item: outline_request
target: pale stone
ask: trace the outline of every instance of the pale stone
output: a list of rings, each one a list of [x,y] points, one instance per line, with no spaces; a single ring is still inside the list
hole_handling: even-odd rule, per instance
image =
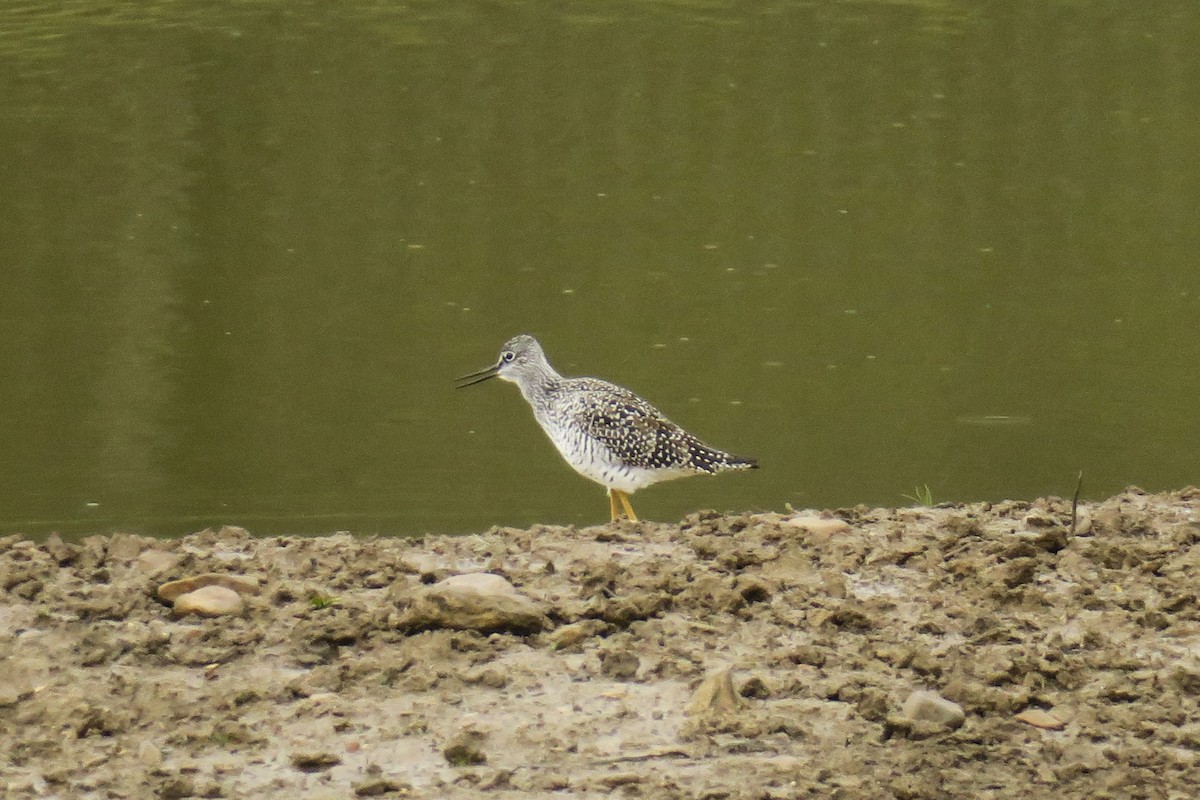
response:
[[[240,613],[244,604],[242,598],[237,592],[224,586],[208,585],[179,596],[174,600],[173,613],[178,616],[193,614],[204,616],[220,616]]]
[[[504,595],[520,597],[521,595],[509,581],[502,576],[492,573],[469,573],[447,577],[434,586],[457,592],[472,591],[485,595]]]
[[[207,573],[162,584],[157,591],[158,598],[167,602],[173,602],[182,595],[193,592],[201,588],[213,586],[222,587],[241,595],[257,595],[260,591],[258,578],[231,574],[217,573]]]
[[[1016,719],[1037,728],[1052,730],[1060,730],[1064,727],[1066,723],[1054,715],[1041,709],[1032,708],[1021,712],[1016,715]]]
[[[479,631],[484,633],[503,632],[522,634],[539,632],[547,626],[548,620],[531,600],[520,593],[502,576],[489,573],[472,573],[449,577],[433,585],[417,587],[401,598],[406,605],[395,621],[396,627],[403,630],[416,631],[442,628]]]
[[[843,520],[826,518],[809,515],[800,515],[781,520],[781,524],[804,529],[810,533],[817,534],[847,534],[851,532],[851,527]]]
[[[914,691],[909,696],[901,708],[901,717],[918,722],[930,722],[949,729],[955,729],[961,726],[966,718],[962,708],[957,704],[929,691]]]

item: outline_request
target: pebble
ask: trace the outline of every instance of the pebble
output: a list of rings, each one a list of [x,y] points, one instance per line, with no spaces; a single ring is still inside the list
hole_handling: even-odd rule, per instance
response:
[[[490,596],[503,595],[517,597],[521,596],[510,582],[502,576],[494,573],[468,573],[448,577],[436,584],[444,589],[459,592],[468,591]]]
[[[220,616],[240,613],[243,608],[244,603],[240,595],[235,591],[224,586],[209,585],[178,596],[174,601],[172,611],[177,617],[192,614],[203,616]]]
[[[233,574],[217,573],[207,573],[161,584],[156,592],[159,599],[168,602],[173,602],[182,595],[193,592],[199,589],[212,586],[222,587],[241,595],[258,595],[260,590],[258,578]]]
[[[933,692],[919,690],[911,693],[902,706],[900,716],[905,719],[917,722],[929,722],[949,730],[954,730],[961,726],[965,720],[965,714],[961,706]]]
[[[810,533],[827,535],[838,534],[848,534],[852,531],[850,525],[843,520],[826,518],[810,515],[801,515],[782,520],[780,524],[803,529]]]
[[[1033,708],[1021,712],[1016,715],[1016,719],[1037,728],[1052,730],[1060,730],[1065,727],[1065,722],[1054,715],[1041,709]]]

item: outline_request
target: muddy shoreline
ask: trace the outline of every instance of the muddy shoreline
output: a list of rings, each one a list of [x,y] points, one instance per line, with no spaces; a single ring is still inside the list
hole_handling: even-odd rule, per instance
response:
[[[0,786],[4,797],[120,798],[579,797],[715,798],[1194,798],[1200,782],[1200,489],[1155,495],[1133,490],[1081,507],[1073,534],[1069,499],[902,509],[843,509],[799,515],[692,515],[678,523],[492,530],[479,535],[402,540],[350,537],[256,538],[234,527],[167,541],[119,534],[69,542],[0,538]],[[210,574],[237,576],[238,611],[220,616],[179,616],[157,590],[171,580]]]

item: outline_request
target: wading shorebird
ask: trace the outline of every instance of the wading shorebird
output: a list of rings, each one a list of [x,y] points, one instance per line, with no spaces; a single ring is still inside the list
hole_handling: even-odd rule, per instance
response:
[[[611,518],[614,522],[623,516],[638,522],[628,496],[654,483],[686,476],[757,468],[756,459],[736,456],[707,445],[671,421],[642,398],[623,388],[595,378],[564,378],[551,367],[539,343],[530,335],[518,335],[504,344],[497,364],[458,379],[458,389],[497,377],[517,384],[539,423],[569,465],[585,477],[608,488]]]

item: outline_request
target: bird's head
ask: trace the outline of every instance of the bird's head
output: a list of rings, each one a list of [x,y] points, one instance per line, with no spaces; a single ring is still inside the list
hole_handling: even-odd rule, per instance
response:
[[[525,333],[511,338],[502,346],[497,363],[485,369],[464,376],[458,379],[458,389],[496,377],[518,384],[522,384],[548,372],[552,372],[541,347],[535,338]]]

